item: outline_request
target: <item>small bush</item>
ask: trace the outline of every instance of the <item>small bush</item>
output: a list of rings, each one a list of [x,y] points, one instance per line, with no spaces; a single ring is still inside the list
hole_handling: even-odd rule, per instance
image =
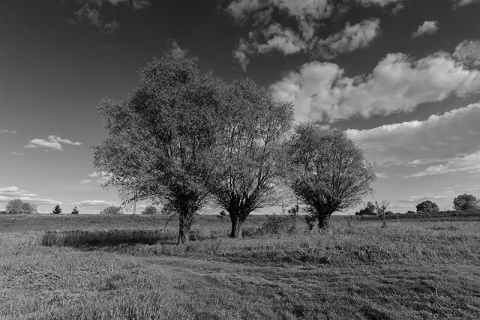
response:
[[[52,214],[61,214],[62,212],[62,208],[61,210],[60,205],[57,204],[53,209]]]
[[[159,212],[157,208],[153,206],[147,206],[143,212],[142,213],[142,214],[147,215],[154,215],[159,214]]]
[[[76,206],[72,211],[71,214],[79,214],[79,211]]]
[[[263,234],[282,234],[289,233],[293,232],[295,228],[293,218],[295,217],[287,216],[270,215],[265,217],[267,217],[267,221],[260,227],[259,232]]]
[[[100,214],[113,215],[122,214],[122,208],[119,206],[109,206],[100,212]]]

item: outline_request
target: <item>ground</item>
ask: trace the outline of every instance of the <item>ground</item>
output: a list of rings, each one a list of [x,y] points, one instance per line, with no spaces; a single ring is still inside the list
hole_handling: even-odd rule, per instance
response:
[[[192,241],[187,246],[176,246],[171,239],[164,239],[153,244],[138,243],[98,245],[85,245],[86,234],[98,234],[98,230],[116,229],[117,237],[127,237],[135,233],[138,240],[143,234],[139,230],[163,229],[166,217],[36,216],[1,216],[0,221],[0,318],[11,319],[479,319],[480,313],[480,219],[461,221],[425,221],[421,220],[387,221],[387,228],[382,228],[379,220],[351,221],[351,227],[344,218],[332,219],[332,228],[326,232],[305,232],[303,220],[297,220],[297,233],[254,231],[269,219],[254,216],[247,226],[247,236],[242,240],[228,239],[228,218],[208,217],[198,220],[194,228],[202,240]],[[77,245],[61,246],[44,246],[45,230],[87,230],[91,233],[50,233],[56,236],[76,236]],[[177,225],[170,223],[167,229],[174,229]]]

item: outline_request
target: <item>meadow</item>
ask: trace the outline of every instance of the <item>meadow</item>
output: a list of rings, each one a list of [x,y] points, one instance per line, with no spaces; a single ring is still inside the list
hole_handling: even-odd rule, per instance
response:
[[[230,219],[213,216],[198,217],[188,245],[175,246],[177,222],[174,218],[165,229],[166,216],[0,215],[0,319],[476,319],[480,318],[480,216],[451,214],[438,217],[389,218],[386,228],[381,228],[382,222],[377,218],[348,219],[333,217],[329,231],[306,230],[306,224],[298,217],[295,231],[291,230],[292,220],[254,215],[247,220],[245,237],[239,240],[228,238]]]

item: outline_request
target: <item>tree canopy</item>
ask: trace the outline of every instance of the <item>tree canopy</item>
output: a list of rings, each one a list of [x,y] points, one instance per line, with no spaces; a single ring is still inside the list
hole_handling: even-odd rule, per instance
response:
[[[427,200],[418,204],[416,207],[417,212],[423,213],[438,212],[439,210],[439,208],[437,204],[429,200]]]
[[[36,205],[31,204],[27,202],[25,202],[19,199],[13,199],[8,202],[6,206],[6,213],[9,214],[30,214],[37,213],[37,209]]]
[[[364,196],[373,193],[372,184],[377,179],[371,164],[365,159],[362,151],[347,137],[345,132],[338,130],[324,130],[312,123],[298,125],[288,144],[288,162],[290,167],[287,177],[291,183],[291,187],[302,201],[312,208],[318,220],[320,228],[328,227],[328,221],[332,213],[336,211],[344,211],[357,205]]]
[[[141,73],[141,81],[139,86],[129,98],[124,101],[105,100],[101,103],[99,110],[104,119],[109,135],[102,145],[95,148],[94,163],[95,167],[110,174],[106,185],[116,186],[125,202],[146,199],[164,203],[179,214],[179,242],[186,242],[194,214],[207,202],[209,193],[205,185],[212,177],[212,162],[209,155],[216,142],[218,130],[218,117],[220,98],[223,92],[224,83],[210,74],[201,74],[195,60],[177,56],[167,56],[153,60]]]
[[[459,210],[464,211],[478,208],[479,202],[475,196],[468,194],[464,194],[458,196],[454,198],[453,202],[455,210]]]
[[[228,212],[232,223],[231,237],[240,238],[242,234],[242,225],[252,211],[263,207],[272,204],[275,187],[279,179],[279,175],[281,155],[281,143],[292,124],[293,118],[293,111],[291,103],[275,102],[268,92],[258,88],[253,81],[247,80],[237,81],[228,86],[223,98],[219,115],[221,128],[217,147],[214,154],[215,164],[215,179],[211,181],[210,189],[219,205]]]

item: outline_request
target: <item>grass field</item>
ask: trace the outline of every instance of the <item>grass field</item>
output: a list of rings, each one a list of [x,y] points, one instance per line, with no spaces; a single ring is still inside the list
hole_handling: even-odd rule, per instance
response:
[[[228,218],[204,217],[194,225],[195,240],[184,246],[174,246],[176,221],[172,221],[163,231],[167,217],[161,216],[10,216],[0,215],[0,318],[9,319],[476,319],[480,318],[480,220],[474,217],[462,221],[416,220],[389,220],[385,229],[378,219],[353,220],[349,228],[347,220],[335,216],[328,232],[306,232],[300,219],[296,233],[281,232],[274,234],[256,229],[268,220],[263,216],[252,216],[246,226],[248,236],[240,240],[226,238],[230,226]],[[70,239],[65,242],[44,242],[48,239]]]

